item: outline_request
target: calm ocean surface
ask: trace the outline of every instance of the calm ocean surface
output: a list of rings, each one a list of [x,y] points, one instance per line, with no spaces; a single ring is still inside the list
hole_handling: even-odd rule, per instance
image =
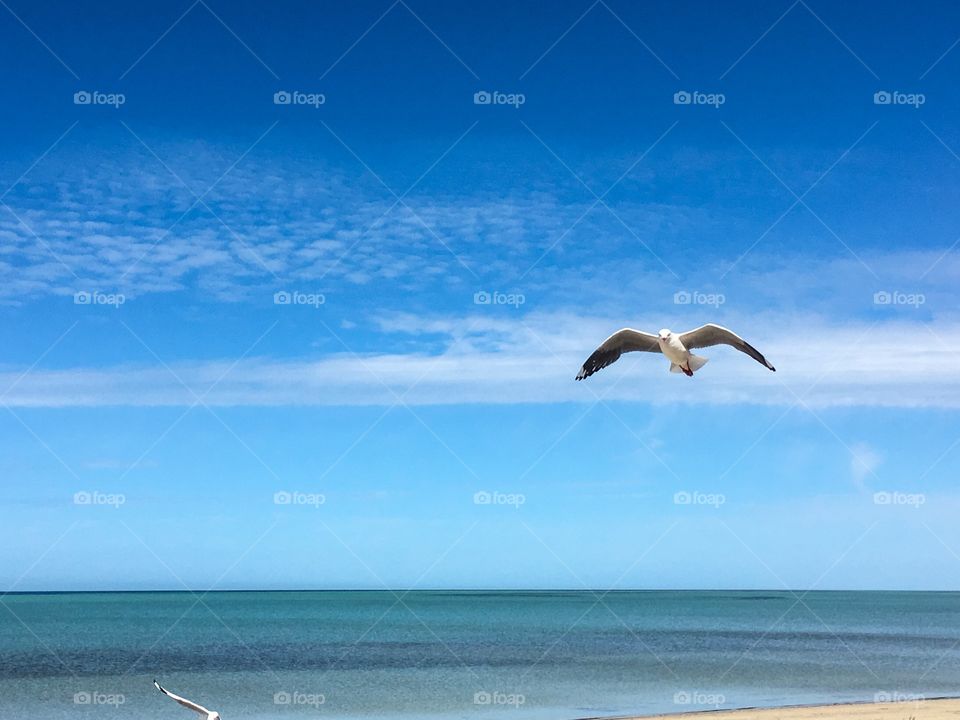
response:
[[[1,718],[190,718],[190,714],[153,690],[154,676],[173,691],[220,711],[224,718],[548,718],[557,719],[730,707],[874,699],[878,692],[898,698],[960,694],[960,593],[814,592],[798,598],[787,592],[615,592],[600,598],[588,592],[415,592],[398,598],[387,592],[248,592],[195,595],[187,593],[125,593],[10,595],[0,598],[0,708]]]

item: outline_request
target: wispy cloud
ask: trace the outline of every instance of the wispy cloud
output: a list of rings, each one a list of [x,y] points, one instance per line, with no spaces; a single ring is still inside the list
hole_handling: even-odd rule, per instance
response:
[[[160,150],[179,159],[173,175],[145,151],[100,158],[76,157],[48,177],[39,169],[4,200],[9,208],[0,208],[0,300],[21,301],[48,294],[68,295],[80,287],[123,292],[129,297],[196,289],[218,300],[238,300],[262,285],[274,286],[280,281],[312,280],[357,287],[386,281],[408,291],[436,288],[470,279],[464,268],[484,277],[521,275],[551,246],[557,258],[589,258],[589,247],[583,242],[604,236],[607,250],[635,241],[609,217],[596,212],[575,223],[590,206],[586,199],[561,201],[556,193],[507,187],[499,192],[414,192],[400,203],[375,182],[320,163],[247,158],[206,193],[224,162],[216,148],[201,145]],[[703,212],[679,205],[634,203],[619,209],[635,233],[670,236]]]
[[[308,162],[251,157],[226,176],[196,207],[196,199],[230,164],[215,148],[200,146],[159,151],[182,159],[174,177],[150,156],[122,155],[71,165],[60,174],[32,176],[6,198],[13,212],[0,211],[0,302],[27,304],[44,296],[60,296],[65,304],[76,290],[119,292],[146,304],[155,296],[196,304],[253,301],[271,311],[274,291],[299,288],[356,298],[347,317],[330,304],[323,310],[326,326],[342,328],[346,342],[363,350],[355,355],[331,340],[332,353],[282,356],[268,348],[234,365],[234,358],[211,357],[194,338],[165,366],[129,365],[120,351],[106,347],[89,367],[36,368],[11,389],[4,401],[15,406],[190,405],[225,373],[203,401],[212,405],[325,405],[596,402],[599,394],[622,400],[829,406],[859,405],[957,407],[960,373],[954,360],[960,341],[954,295],[960,272],[960,254],[929,248],[857,251],[880,277],[879,281],[839,247],[835,255],[757,247],[728,275],[725,270],[757,236],[747,214],[618,198],[615,217],[604,208],[580,218],[591,203],[540,183],[497,191],[417,190],[403,207],[373,182]],[[724,348],[710,351],[716,360],[693,382],[667,375],[654,359],[630,356],[586,383],[571,382],[582,360],[608,333],[623,325],[684,328],[715,321],[743,331],[780,369],[774,376]],[[520,293],[523,307],[480,307],[473,300],[479,291]],[[635,238],[642,234],[681,276],[666,271]],[[0,378],[0,393],[24,370],[15,366]],[[713,248],[710,239],[723,236],[727,244]],[[526,273],[547,252],[551,260]],[[686,250],[694,237],[698,253]]]
[[[713,362],[693,379],[669,374],[663,357],[638,353],[626,355],[616,364],[581,384],[572,379],[585,356],[617,325],[609,319],[533,314],[525,318],[493,320],[482,315],[419,320],[411,315],[384,319],[380,325],[387,338],[393,332],[434,339],[437,352],[339,352],[315,360],[251,358],[235,364],[231,360],[173,363],[170,368],[126,365],[112,367],[36,370],[17,382],[3,400],[11,406],[30,407],[192,405],[200,395],[210,406],[355,405],[430,404],[593,403],[601,399],[650,403],[745,404],[814,407],[860,406],[960,408],[960,366],[954,360],[960,349],[960,325],[938,328],[940,345],[925,348],[903,340],[924,331],[917,324],[906,322],[833,326],[825,324],[753,325],[748,336],[779,368],[773,374],[731,349],[720,347],[703,351]],[[0,374],[1,387],[13,385],[19,373]]]
[[[865,443],[858,443],[850,448],[851,457],[850,468],[853,483],[860,490],[866,490],[869,484],[867,479],[875,475],[876,471],[883,462],[883,455],[869,444]]]

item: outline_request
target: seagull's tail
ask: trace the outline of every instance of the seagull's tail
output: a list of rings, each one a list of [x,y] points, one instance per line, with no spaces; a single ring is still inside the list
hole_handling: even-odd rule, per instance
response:
[[[704,366],[708,362],[708,358],[703,357],[690,354],[688,364],[689,367],[692,372],[695,372]]]
[[[684,373],[692,376],[693,373],[701,368],[708,362],[707,358],[702,357],[691,354],[689,357],[688,362],[689,372],[685,369],[675,363],[671,363],[670,372],[675,373]]]

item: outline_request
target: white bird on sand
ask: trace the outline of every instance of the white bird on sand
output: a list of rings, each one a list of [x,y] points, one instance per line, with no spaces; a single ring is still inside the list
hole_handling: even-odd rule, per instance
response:
[[[676,373],[682,372],[690,377],[706,363],[708,359],[690,353],[691,349],[726,344],[748,355],[772,371],[774,367],[762,354],[732,331],[715,324],[706,324],[694,330],[679,334],[663,329],[656,335],[627,328],[619,330],[604,341],[587,359],[576,376],[576,380],[582,380],[618,360],[622,353],[631,351],[660,352],[671,361],[670,371]]]
[[[165,689],[154,679],[154,684],[157,689],[181,705],[198,713],[206,718],[206,720],[220,720],[220,716],[218,712],[209,710],[198,704],[170,692]]]

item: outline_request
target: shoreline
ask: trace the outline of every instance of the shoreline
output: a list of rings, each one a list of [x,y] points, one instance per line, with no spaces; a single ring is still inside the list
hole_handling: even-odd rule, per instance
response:
[[[705,716],[714,717],[720,715],[739,720],[910,720],[915,717],[919,720],[960,720],[960,696],[940,696],[934,697],[884,702],[858,701],[827,704],[812,704],[773,706],[760,706],[736,708],[711,708],[681,712],[649,715],[631,715],[581,718],[580,720],[669,720]]]

